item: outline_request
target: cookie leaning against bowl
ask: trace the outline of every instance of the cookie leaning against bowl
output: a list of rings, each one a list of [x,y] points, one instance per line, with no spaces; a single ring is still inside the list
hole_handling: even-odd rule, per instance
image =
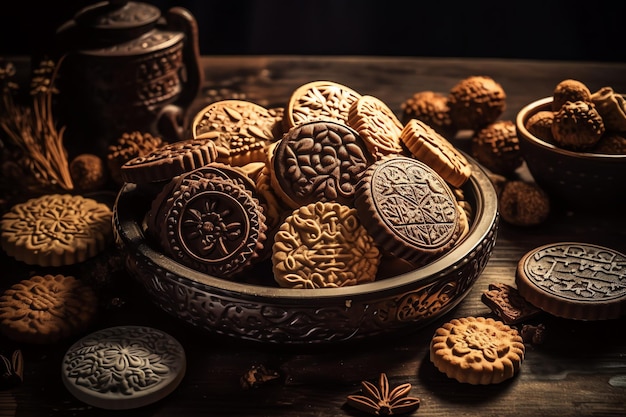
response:
[[[192,124],[193,137],[197,139],[204,138],[210,138],[215,142],[218,152],[217,161],[234,166],[241,166],[251,162],[264,161],[265,157],[265,148],[280,137],[275,137],[277,118],[269,109],[249,101],[232,99],[218,101],[210,104],[197,113]]]
[[[14,205],[8,212],[4,213],[0,221],[1,229],[1,245],[7,254],[26,264],[44,266],[61,266],[74,264],[95,256],[105,249],[112,239],[112,211],[108,206],[95,200],[77,195],[61,194],[50,194],[30,199],[25,202]]]
[[[358,184],[354,203],[362,223],[380,247],[392,254],[418,266],[424,265],[451,248],[462,233],[459,215],[462,208],[458,205],[455,195],[444,179],[425,163],[413,158],[401,156],[385,157],[371,165],[363,175]]]
[[[291,95],[283,117],[284,128],[287,131],[297,125],[304,123],[321,120],[333,121],[338,123],[347,124],[349,111],[352,104],[358,100],[362,95],[349,87],[330,81],[313,81],[297,88]]]
[[[329,121],[315,121],[301,124],[291,129],[274,148],[270,164],[271,184],[277,196],[283,200],[285,204],[294,209],[317,201],[336,202],[352,207],[355,188],[360,176],[374,160],[363,140],[356,131],[346,125]]]
[[[120,173],[123,180],[130,183],[143,184],[166,181],[186,172],[215,161],[217,157],[217,147],[212,139],[189,139],[168,144],[154,150],[143,156],[134,158],[124,164],[120,169]]]
[[[258,201],[241,184],[229,179],[201,178],[192,183],[180,183],[181,189],[172,189],[172,195],[162,207],[164,222],[159,236],[162,249],[176,261],[201,272],[229,279],[259,259],[266,240],[266,230],[265,217]]]
[[[356,210],[338,203],[326,202],[318,202],[301,207],[288,216],[275,236],[272,252],[273,271],[275,280],[281,287],[296,288],[331,288],[349,286],[374,281],[375,279],[381,255],[373,240],[359,221]]]
[[[403,150],[400,138],[403,126],[391,109],[386,104],[376,97],[366,95],[361,97],[351,105],[348,116],[348,125],[355,129],[363,139],[371,153],[378,158],[383,155],[396,154],[402,154]]]
[[[624,280],[626,268],[626,255],[612,249],[597,245],[577,242],[559,242],[538,247],[528,252],[519,260],[516,275],[516,282],[519,293],[529,302],[539,308],[553,315],[564,318],[583,320],[599,320],[619,318],[626,313],[626,284]]]
[[[32,277],[13,285],[0,296],[0,331],[13,341],[20,343],[45,344],[51,344],[81,332],[89,326],[97,313],[98,300],[96,294],[92,288],[74,277],[61,275],[46,275]]]
[[[460,382],[475,385],[484,385],[500,383],[515,376],[519,370],[525,356],[525,348],[522,338],[516,330],[500,321],[489,318],[479,317],[464,317],[449,321],[436,330],[430,344],[430,359],[439,371]]]
[[[471,167],[468,161],[462,153],[458,150],[446,139],[425,123],[416,119],[411,119],[404,127],[401,133],[401,140],[414,157],[427,164],[448,182],[455,187],[461,187],[471,176]]]

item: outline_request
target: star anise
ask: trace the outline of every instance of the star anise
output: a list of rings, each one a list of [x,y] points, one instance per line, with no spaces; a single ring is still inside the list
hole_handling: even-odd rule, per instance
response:
[[[388,379],[385,373],[381,373],[378,387],[367,381],[361,381],[362,391],[365,395],[351,395],[347,397],[347,404],[355,408],[373,415],[395,415],[409,413],[414,411],[420,406],[420,398],[408,396],[411,389],[411,384],[407,383],[402,384],[390,390]]]

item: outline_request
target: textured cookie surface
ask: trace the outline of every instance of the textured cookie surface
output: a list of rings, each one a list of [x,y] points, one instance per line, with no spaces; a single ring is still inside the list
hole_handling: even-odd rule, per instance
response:
[[[519,370],[525,355],[525,347],[521,337],[516,330],[500,321],[481,317],[465,317],[451,320],[436,330],[430,345],[430,359],[437,368],[448,376],[460,382],[475,385],[496,384],[513,377]]]
[[[398,154],[403,152],[400,139],[403,126],[391,109],[386,104],[376,97],[366,95],[359,98],[350,108],[348,118],[348,124],[358,132],[365,142],[367,147],[374,156],[379,155]]]
[[[158,329],[139,326],[119,326],[99,330],[79,340],[66,351],[62,364],[62,380],[68,391],[78,399],[92,406],[105,409],[120,410],[142,407],[160,400],[175,390],[183,378],[186,370],[186,358],[184,350],[180,343],[170,335]]]
[[[161,245],[164,251],[177,261],[199,271],[221,277],[229,277],[241,271],[258,257],[266,237],[265,217],[257,200],[241,185],[229,179],[206,178],[188,183],[180,183],[177,189],[172,190],[172,197],[168,199],[157,218],[164,218],[160,234]]]
[[[123,181],[140,184],[154,182],[166,181],[176,176],[215,161],[217,157],[217,147],[212,139],[192,139],[180,141],[159,147],[145,155],[134,158],[124,164],[119,170]]]
[[[376,162],[366,171],[359,183],[355,200],[355,206],[364,225],[378,245],[396,256],[418,265],[423,265],[452,246],[460,232],[459,210],[455,196],[445,181],[430,167],[424,163],[413,158],[397,156],[383,159]]]
[[[291,96],[284,115],[284,122],[286,130],[303,123],[321,120],[333,121],[338,123],[347,124],[349,111],[352,104],[358,100],[361,96],[359,93],[348,87],[332,81],[315,81],[301,86],[294,91]]]
[[[300,208],[292,213],[281,226],[275,237],[272,257],[274,278],[281,287],[298,288],[329,288],[347,286],[374,281],[380,260],[380,254],[371,237],[359,222],[356,210],[338,203],[326,203],[318,202]]]
[[[217,161],[236,166],[241,166],[250,162],[265,160],[265,147],[274,141],[274,132],[277,119],[274,114],[264,107],[255,103],[243,100],[221,100],[207,106],[198,113],[192,125],[194,138],[209,138],[215,141],[218,152]]]
[[[13,285],[0,296],[0,330],[9,338],[19,343],[51,344],[83,331],[92,321],[96,314],[98,301],[94,289],[71,276],[57,275],[47,275],[32,277]]]
[[[48,194],[17,204],[4,214],[1,221],[2,231],[1,239],[2,247],[8,254],[18,260],[32,265],[47,266],[62,266],[81,262],[100,253],[112,239],[112,211],[108,206],[95,200],[77,195],[61,194]]]
[[[452,185],[456,187],[460,187],[471,177],[471,167],[468,161],[462,153],[458,150],[446,139],[425,123],[416,119],[411,119],[404,127],[401,133],[401,140],[409,150],[414,157],[427,164]]]
[[[352,206],[355,188],[360,176],[374,160],[358,133],[346,125],[327,121],[318,121],[298,125],[290,130],[275,147],[271,164],[271,181],[275,192],[293,209],[318,201],[339,203]]]
[[[537,307],[556,316],[572,319],[589,320],[612,319],[622,316],[626,311],[626,255],[609,248],[580,242],[560,242],[541,246],[530,251],[519,260],[516,276],[517,289],[524,298]]]
[[[488,290],[483,292],[481,299],[501,320],[507,324],[514,324],[526,320],[535,316],[542,311],[526,301],[519,293],[515,287],[502,283],[493,283],[488,285]]]

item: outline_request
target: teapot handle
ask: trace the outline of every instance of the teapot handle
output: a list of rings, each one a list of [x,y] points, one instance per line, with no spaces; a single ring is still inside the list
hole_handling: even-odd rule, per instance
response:
[[[193,102],[199,93],[204,78],[203,73],[199,65],[200,57],[198,35],[198,26],[195,18],[186,8],[176,6],[168,10],[166,19],[168,28],[175,31],[180,31],[184,33],[186,38],[183,47],[184,80],[183,89],[176,103],[184,109],[187,109],[189,105]]]

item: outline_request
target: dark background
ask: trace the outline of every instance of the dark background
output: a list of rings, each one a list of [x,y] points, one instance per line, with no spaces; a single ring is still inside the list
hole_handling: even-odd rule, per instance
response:
[[[303,1],[290,0],[144,0],[165,10],[174,6],[183,6],[193,13],[199,24],[201,54],[227,54],[388,55],[403,56],[513,58],[549,60],[626,61],[625,31],[626,25],[626,6],[622,0],[594,0],[585,2],[561,1],[499,1],[337,0]],[[18,0],[3,3],[0,14],[0,55],[44,54],[53,46],[55,29],[73,16],[76,11],[95,1],[83,0],[48,1]]]

